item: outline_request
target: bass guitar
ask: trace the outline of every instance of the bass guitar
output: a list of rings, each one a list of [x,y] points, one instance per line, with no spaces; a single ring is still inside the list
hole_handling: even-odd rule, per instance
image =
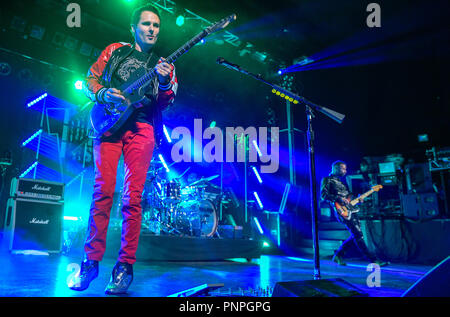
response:
[[[128,81],[118,88],[122,93],[125,98],[124,102],[113,104],[105,104],[95,103],[90,112],[90,119],[94,132],[95,137],[100,138],[109,136],[113,134],[123,126],[136,110],[141,107],[141,102],[146,98],[145,94],[152,81],[157,75],[155,68],[146,73],[141,69],[135,71]],[[236,19],[236,15],[233,14],[210,26],[205,29],[187,42],[172,54],[166,58],[166,62],[170,64],[174,63],[178,58],[203,39],[212,33],[224,28],[230,23]]]
[[[344,219],[349,220],[350,220],[353,213],[357,213],[360,209],[356,206],[358,204],[365,198],[378,191],[384,187],[381,185],[376,185],[372,187],[372,189],[352,200],[351,200],[347,206],[341,204],[337,202],[333,203],[336,210]]]

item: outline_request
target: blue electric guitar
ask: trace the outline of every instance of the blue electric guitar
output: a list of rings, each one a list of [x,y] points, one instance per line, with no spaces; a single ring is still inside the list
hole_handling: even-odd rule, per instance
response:
[[[157,74],[154,67],[151,71],[146,72],[142,69],[135,71],[128,81],[118,88],[122,93],[126,100],[117,104],[103,104],[95,103],[90,113],[90,119],[96,137],[100,138],[110,136],[123,126],[136,110],[141,106],[140,103],[144,100],[146,91]],[[204,30],[187,42],[167,58],[166,62],[170,64],[174,63],[178,58],[203,39],[212,33],[224,28],[230,23],[236,19],[236,15],[232,14]]]

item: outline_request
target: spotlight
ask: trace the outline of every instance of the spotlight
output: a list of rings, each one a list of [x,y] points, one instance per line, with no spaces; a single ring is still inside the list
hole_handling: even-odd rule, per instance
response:
[[[0,65],[0,76],[7,76],[11,74],[11,69],[12,71],[10,64],[3,62],[1,62]]]
[[[176,25],[180,27],[184,25],[185,21],[185,17],[183,15],[179,15],[176,19]]]
[[[70,36],[68,36],[65,41],[64,43],[64,47],[70,50],[75,50],[78,44],[78,40]]]
[[[44,36],[45,30],[45,28],[38,25],[33,25],[31,30],[30,37],[34,38],[38,40],[42,40]]]
[[[80,90],[82,90],[83,86],[83,81],[79,80],[78,80],[74,83],[75,89]]]
[[[32,73],[30,69],[29,69],[26,68],[19,71],[18,76],[21,80],[26,81],[27,81],[31,80],[32,76]]]
[[[91,54],[93,49],[93,46],[85,42],[83,42],[81,46],[79,51],[81,55],[88,56],[88,58]]]
[[[56,32],[52,40],[52,42],[54,45],[61,46],[64,44],[64,40],[65,36],[63,33],[57,32]]]
[[[20,32],[24,32],[25,28],[27,24],[27,21],[20,17],[16,16],[14,16],[11,22],[11,23],[10,27],[15,30]]]

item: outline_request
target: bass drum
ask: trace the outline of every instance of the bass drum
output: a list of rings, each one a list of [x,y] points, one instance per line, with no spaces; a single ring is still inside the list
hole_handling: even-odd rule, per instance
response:
[[[218,219],[216,209],[213,203],[209,200],[189,200],[180,202],[172,218],[174,223],[175,228],[185,235],[209,237],[214,235],[217,229],[218,223]]]

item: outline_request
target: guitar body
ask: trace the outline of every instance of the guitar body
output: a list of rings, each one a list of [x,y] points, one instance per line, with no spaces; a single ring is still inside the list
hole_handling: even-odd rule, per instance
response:
[[[141,102],[146,98],[145,95],[148,85],[135,90],[128,89],[128,87],[146,72],[142,69],[137,69],[123,85],[118,88],[122,93],[126,100],[119,104],[103,104],[95,103],[90,112],[90,118],[92,126],[95,132],[96,137],[107,137],[112,135],[120,129],[125,124],[135,111],[137,109],[141,107]]]
[[[336,210],[344,219],[349,220],[350,220],[353,213],[356,213],[360,211],[360,210],[358,207],[350,205],[346,206],[342,205],[335,201],[334,206]]]
[[[348,205],[346,206],[342,205],[337,202],[334,202],[334,207],[339,214],[340,215],[346,220],[350,220],[353,213],[356,213],[360,211],[360,210],[356,205],[360,203],[363,199],[378,191],[384,187],[381,185],[376,185],[371,187],[373,188],[360,196],[350,201]]]

